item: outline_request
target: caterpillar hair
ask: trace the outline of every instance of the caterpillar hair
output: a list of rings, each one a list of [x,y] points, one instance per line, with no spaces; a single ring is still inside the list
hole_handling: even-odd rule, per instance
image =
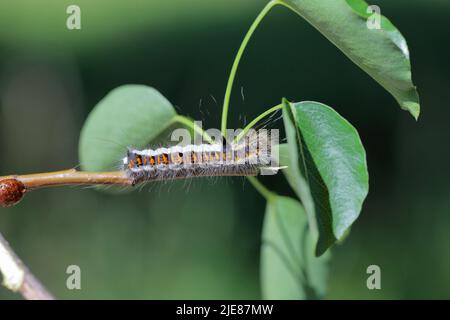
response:
[[[261,130],[243,138],[238,142],[234,143],[190,145],[164,148],[139,150],[135,149],[128,149],[127,155],[123,159],[123,169],[131,180],[136,184],[148,181],[183,179],[195,177],[216,176],[257,176],[263,168],[270,168],[272,147],[270,138],[267,130]]]

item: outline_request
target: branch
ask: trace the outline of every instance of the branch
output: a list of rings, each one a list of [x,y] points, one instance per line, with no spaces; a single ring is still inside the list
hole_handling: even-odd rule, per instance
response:
[[[26,300],[54,300],[54,298],[32,273],[28,269],[14,252],[4,237],[0,233],[0,271],[3,277],[3,285],[7,288],[14,292],[19,292]]]
[[[114,172],[88,172],[78,171],[74,169],[68,169],[70,170],[24,175],[16,175],[0,177],[0,181],[7,179],[14,179],[20,181],[26,189],[31,189],[51,186],[66,185],[95,185],[93,184],[109,185],[113,184],[120,185],[131,185],[132,181],[127,177],[125,173],[120,171]]]
[[[24,175],[13,175],[0,177],[0,206],[6,207],[15,205],[22,199],[26,192],[40,188],[52,186],[77,185],[109,185],[132,186],[143,182],[158,181],[166,178],[158,176],[141,180],[130,178],[125,171],[107,172],[90,172],[78,171],[74,169],[68,170]],[[241,176],[244,174],[237,172],[221,172],[219,176]],[[195,176],[211,176],[215,174],[204,171]],[[172,180],[189,178],[185,176],[173,176]]]
[[[0,177],[0,205],[5,207],[17,204],[23,197],[26,192],[34,189],[51,186],[74,185],[123,185],[128,186],[133,185],[133,181],[128,177],[125,172],[118,171],[116,172],[84,172],[73,169],[68,170],[35,174],[6,176]]]

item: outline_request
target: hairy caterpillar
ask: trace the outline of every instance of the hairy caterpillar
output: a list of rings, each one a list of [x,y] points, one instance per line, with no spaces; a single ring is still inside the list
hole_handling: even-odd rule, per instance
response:
[[[232,144],[223,143],[177,146],[165,148],[136,150],[138,149],[128,149],[127,155],[123,159],[123,169],[131,180],[136,184],[147,181],[180,179],[187,178],[205,176],[254,176],[260,173],[263,168],[270,168],[272,157],[271,155],[272,145],[266,130],[261,130],[261,132],[246,136],[238,142],[230,143]]]

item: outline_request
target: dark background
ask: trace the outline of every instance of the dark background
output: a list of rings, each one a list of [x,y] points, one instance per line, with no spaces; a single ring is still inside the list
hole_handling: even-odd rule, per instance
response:
[[[370,177],[370,191],[361,215],[344,243],[333,248],[328,299],[450,298],[450,182],[449,121],[450,79],[448,75],[450,51],[449,1],[384,1],[375,2],[404,34],[410,49],[414,80],[421,96],[422,113],[419,122],[400,109],[392,97],[301,18],[282,7],[275,8],[258,28],[241,62],[230,110],[230,126],[242,127],[243,123],[286,97],[292,100],[316,100],[332,106],[358,129],[367,152]],[[40,172],[75,167],[78,163],[78,138],[83,122],[94,105],[111,90],[121,84],[138,83],[155,87],[175,105],[179,113],[204,121],[206,127],[220,127],[221,106],[227,78],[235,53],[247,29],[265,3],[261,0],[91,1],[0,1],[0,175]],[[27,264],[57,297],[69,299],[84,298],[170,299],[177,298],[260,298],[258,259],[264,200],[244,179],[222,179],[217,182],[198,180],[187,183],[156,184],[135,192],[112,195],[81,187],[62,187],[31,192],[16,208],[0,209],[0,230]],[[72,264],[80,265],[82,274],[82,291],[66,290],[66,267]],[[366,286],[366,267],[372,264],[380,265],[382,273],[382,290],[369,291]],[[82,30],[69,31],[66,27],[66,9],[71,3],[81,6]],[[261,179],[267,186],[283,193],[289,192],[282,177]],[[20,298],[1,287],[0,298]]]

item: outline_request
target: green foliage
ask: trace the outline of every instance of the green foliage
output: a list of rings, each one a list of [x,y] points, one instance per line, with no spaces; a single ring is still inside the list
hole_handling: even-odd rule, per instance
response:
[[[116,169],[120,164],[120,160],[124,155],[127,147],[143,147],[153,140],[173,123],[176,113],[170,102],[155,89],[142,85],[124,85],[113,90],[95,106],[85,123],[81,133],[79,147],[80,161],[83,169],[89,171],[106,171]]]
[[[313,102],[290,103],[285,101],[284,120],[288,141],[289,166],[291,170],[284,173],[291,175],[288,180],[298,196],[307,206],[313,229],[316,225],[319,232],[317,248],[317,254],[321,254],[338,239],[341,239],[347,230],[359,215],[364,200],[368,191],[368,175],[365,152],[356,129],[336,112],[324,104]]]
[[[263,297],[273,299],[294,299],[319,298],[324,295],[326,283],[328,248],[347,234],[351,226],[358,217],[368,190],[368,174],[365,151],[355,128],[330,107],[317,102],[291,103],[283,100],[283,117],[288,143],[279,147],[281,164],[289,166],[283,171],[291,187],[301,201],[277,195],[266,188],[254,178],[249,180],[267,200],[261,251],[261,276]],[[402,108],[409,111],[417,120],[420,110],[418,94],[411,80],[411,71],[406,41],[387,18],[381,17],[381,30],[372,30],[367,27],[367,4],[361,0],[272,0],[260,13],[246,35],[237,53],[226,89],[221,125],[223,133],[227,126],[227,115],[231,92],[238,65],[246,46],[259,23],[274,5],[281,4],[291,9],[303,17],[323,34],[356,64],[370,75],[395,97]],[[189,119],[177,115],[169,102],[155,90],[146,86],[129,85],[116,88],[96,106],[89,116],[81,133],[79,153],[83,168],[87,170],[111,170],[122,156],[127,146],[144,147],[171,126],[174,122],[178,122],[198,132]],[[263,113],[253,121],[252,125],[280,106],[276,106]],[[120,147],[109,145],[105,141],[120,143]]]
[[[408,111],[417,119],[420,113],[419,97],[411,78],[411,70],[408,47],[403,36],[385,16],[381,17],[381,29],[369,29],[367,25],[367,19],[370,15],[367,11],[368,4],[362,0],[280,0],[279,2],[285,5],[300,15],[310,23],[357,65],[378,82],[393,95],[403,109]]]
[[[322,297],[325,293],[328,255],[324,255],[317,259],[314,254],[314,240],[312,234],[308,229],[308,225],[304,209],[298,201],[288,197],[274,196],[267,204],[262,235],[261,258],[261,276],[262,294],[265,299],[314,299]]]

